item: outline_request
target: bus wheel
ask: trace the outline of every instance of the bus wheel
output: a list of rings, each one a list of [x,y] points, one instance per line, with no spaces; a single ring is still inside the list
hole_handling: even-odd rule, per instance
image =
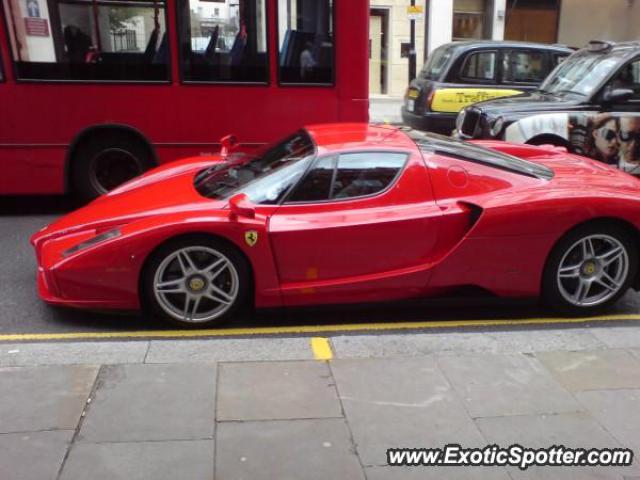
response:
[[[141,174],[153,166],[153,162],[148,148],[141,142],[130,138],[106,135],[92,138],[79,146],[74,156],[72,176],[74,192],[83,200],[90,201]]]

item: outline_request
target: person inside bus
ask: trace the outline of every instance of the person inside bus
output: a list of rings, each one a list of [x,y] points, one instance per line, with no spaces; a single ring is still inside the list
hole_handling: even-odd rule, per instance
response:
[[[67,25],[64,29],[63,33],[67,56],[70,63],[85,63],[88,54],[92,46],[92,42],[91,37],[74,25]]]
[[[309,79],[313,74],[316,63],[313,53],[313,43],[307,40],[300,55],[300,76],[302,80]]]

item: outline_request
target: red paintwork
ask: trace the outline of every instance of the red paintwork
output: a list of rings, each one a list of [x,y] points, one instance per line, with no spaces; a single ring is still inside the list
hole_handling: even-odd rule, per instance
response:
[[[270,84],[265,86],[250,85],[180,84],[180,78],[176,28],[169,28],[172,84],[123,84],[16,82],[12,68],[4,15],[0,4],[0,58],[7,81],[0,83],[0,172],[0,194],[35,194],[64,192],[67,179],[65,168],[69,147],[85,129],[98,125],[113,124],[129,126],[137,130],[150,141],[156,152],[159,163],[195,155],[207,155],[220,149],[218,139],[232,131],[241,144],[261,144],[271,142],[308,123],[359,121],[368,121],[368,34],[369,2],[365,0],[340,1],[335,3],[336,78],[335,87],[301,87],[279,86],[277,78],[276,0],[267,0]],[[175,0],[167,0],[168,26],[177,25]]]
[[[49,303],[80,307],[138,309],[138,284],[143,263],[158,246],[169,239],[188,233],[206,233],[227,239],[244,252],[252,266],[255,283],[255,302],[257,307],[378,301],[435,295],[460,286],[477,286],[503,296],[522,297],[539,295],[543,268],[550,250],[563,234],[578,224],[599,217],[616,218],[640,229],[640,181],[618,170],[590,160],[552,149],[495,142],[477,143],[547,165],[556,172],[549,182],[454,158],[422,153],[405,133],[391,127],[346,124],[308,127],[320,153],[375,149],[407,152],[411,158],[393,187],[376,196],[318,204],[270,206],[255,205],[255,219],[231,215],[226,202],[203,199],[192,186],[194,173],[220,157],[188,159],[160,167],[61,219],[32,238],[38,255],[40,294]],[[61,252],[85,239],[118,225],[123,235],[69,257],[61,258]],[[244,232],[251,229],[259,232],[259,241],[253,248],[244,243]],[[479,208],[482,212],[474,224],[472,219]]]

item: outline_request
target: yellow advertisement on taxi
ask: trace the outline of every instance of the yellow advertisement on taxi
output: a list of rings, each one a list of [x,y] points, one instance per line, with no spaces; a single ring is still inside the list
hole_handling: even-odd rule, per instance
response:
[[[442,112],[455,113],[467,106],[482,101],[501,97],[517,95],[523,92],[518,90],[508,89],[469,88],[468,88],[446,88],[436,90],[431,101],[431,110],[435,112]]]

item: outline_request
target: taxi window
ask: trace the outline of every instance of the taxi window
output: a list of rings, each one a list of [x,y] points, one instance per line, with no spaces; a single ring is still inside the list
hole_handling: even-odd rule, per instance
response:
[[[609,85],[615,89],[630,89],[634,91],[634,94],[631,100],[640,100],[640,60],[635,60],[637,61],[628,64],[621,68],[619,72],[614,76]]]
[[[496,77],[496,51],[483,51],[470,54],[466,59],[461,70],[460,76],[465,79],[475,81],[495,81]]]
[[[503,68],[503,81],[509,83],[525,83],[536,84],[542,82],[546,76],[547,71],[546,69],[545,54],[542,52],[518,50],[509,50],[504,53],[502,62]]]

